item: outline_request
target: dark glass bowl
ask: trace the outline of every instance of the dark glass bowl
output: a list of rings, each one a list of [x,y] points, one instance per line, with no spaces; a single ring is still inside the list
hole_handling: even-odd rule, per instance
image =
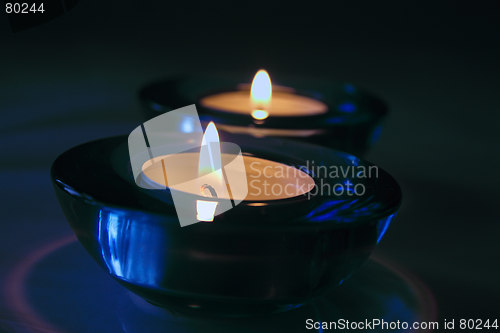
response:
[[[219,127],[235,133],[241,133],[245,131],[257,137],[265,137],[270,136],[297,140],[341,150],[360,156],[366,153],[377,140],[381,132],[381,124],[388,112],[388,108],[385,102],[369,93],[365,92],[350,84],[341,83],[317,79],[291,78],[283,78],[282,82],[284,86],[293,87],[296,94],[314,98],[323,102],[327,105],[328,111],[323,114],[312,116],[271,116],[263,120],[254,120],[251,115],[229,113],[203,106],[200,102],[203,97],[221,92],[237,90],[241,83],[239,75],[227,75],[171,78],[157,81],[147,85],[140,90],[139,97],[142,103],[145,117],[149,119],[168,111],[192,104],[196,104],[201,120],[205,122],[214,121]]]
[[[247,315],[261,312],[284,311],[298,306],[336,287],[367,259],[384,234],[397,211],[401,201],[401,191],[395,180],[383,170],[378,169],[378,177],[350,180],[363,184],[366,190],[361,197],[346,191],[343,195],[319,193],[287,199],[263,202],[243,202],[235,208],[215,217],[214,223],[198,223],[181,228],[168,190],[146,190],[135,185],[130,165],[126,135],[91,142],[73,148],[59,156],[52,165],[51,175],[57,197],[69,222],[81,243],[98,263],[114,278],[133,292],[143,297],[150,302],[172,310],[227,315]],[[266,141],[265,145],[258,139],[221,133],[222,140],[239,144],[244,153],[292,165],[307,164],[335,166],[372,166],[372,164],[348,154],[311,145],[275,139]],[[318,185],[330,182],[344,182],[349,178],[324,179],[311,165],[307,171]]]

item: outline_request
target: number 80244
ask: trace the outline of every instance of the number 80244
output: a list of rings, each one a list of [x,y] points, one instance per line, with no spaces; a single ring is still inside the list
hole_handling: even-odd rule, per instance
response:
[[[20,3],[14,2],[16,3],[6,3],[5,6],[5,12],[8,14],[21,14],[40,13],[44,13],[44,6],[43,2],[41,3]]]

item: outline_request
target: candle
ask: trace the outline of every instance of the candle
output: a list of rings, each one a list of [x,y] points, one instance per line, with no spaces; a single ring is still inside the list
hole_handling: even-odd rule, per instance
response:
[[[244,315],[289,310],[325,293],[339,285],[367,259],[385,233],[399,208],[401,197],[399,186],[391,176],[369,163],[349,154],[290,140],[262,139],[225,133],[221,142],[214,124],[208,124],[204,134],[193,106],[189,106],[154,118],[133,130],[128,137],[107,138],[78,146],[64,153],[53,163],[51,175],[58,199],[69,222],[83,246],[109,274],[124,286],[152,303],[177,311],[195,311],[207,314]],[[377,171],[372,177],[364,171],[374,167]]]
[[[244,199],[245,201],[256,202],[285,199],[305,194],[312,190],[315,184],[314,180],[306,173],[291,166],[269,160],[251,156],[243,156],[244,166],[245,171],[229,163],[235,157],[230,154],[221,154],[222,164],[228,165],[226,172],[230,173],[235,177],[246,177],[248,184],[248,193]],[[179,174],[179,183],[170,187],[176,190],[194,194],[200,194],[200,183],[206,184],[211,177],[199,178],[195,178],[198,172],[197,165],[199,158],[199,153],[182,153],[177,154],[158,156],[146,162],[143,167],[143,173],[150,180],[159,185],[169,187],[168,182],[164,176],[162,162],[171,165],[173,169],[182,170]],[[217,191],[225,194],[222,196],[218,195],[218,198],[229,199],[237,199],[237,197],[231,195],[226,191]],[[197,181],[189,181],[195,179]]]
[[[328,108],[326,104],[316,99],[296,94],[293,89],[284,87],[273,87],[268,73],[264,70],[259,70],[254,77],[250,90],[247,86],[241,86],[240,90],[219,93],[207,96],[200,100],[200,104],[205,107],[224,112],[234,113],[246,115],[250,115],[257,120],[262,120],[268,117],[281,117],[286,116],[290,117],[318,115],[328,112]]]
[[[362,91],[350,84],[344,84],[318,78],[313,79],[295,78],[282,79],[283,85],[273,84],[267,72],[260,70],[255,76],[251,84],[242,82],[238,74],[177,78],[162,80],[145,86],[140,92],[140,98],[145,106],[143,110],[148,119],[170,110],[189,104],[197,104],[201,119],[204,123],[215,122],[219,129],[229,132],[249,135],[260,138],[269,137],[279,137],[312,143],[349,152],[358,155],[364,154],[378,139],[381,129],[381,122],[387,113],[387,107],[384,102],[368,93]]]
[[[148,160],[142,165],[143,180],[153,182],[151,187],[155,188],[162,187],[194,195],[210,196],[212,200],[196,200],[197,219],[200,221],[209,222],[213,221],[217,206],[217,200],[224,199],[239,203],[243,200],[264,205],[266,201],[286,199],[306,194],[314,188],[315,182],[307,173],[288,165],[252,156],[244,156],[225,153],[221,153],[218,133],[214,124],[210,123],[207,127],[202,139],[200,152],[193,152],[161,155]],[[231,184],[226,184],[226,180]]]

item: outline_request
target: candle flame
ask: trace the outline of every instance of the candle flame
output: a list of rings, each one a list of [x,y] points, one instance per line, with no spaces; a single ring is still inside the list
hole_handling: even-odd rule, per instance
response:
[[[221,161],[220,142],[218,132],[213,122],[210,122],[206,128],[203,136],[200,150],[199,167],[199,176],[202,176],[206,174],[215,172],[220,171],[221,167]]]
[[[218,132],[214,123],[210,122],[205,131],[203,136],[200,150],[199,165],[198,173],[200,177],[205,175],[210,174],[210,183],[203,185],[200,189],[201,194],[205,196],[212,197],[217,196],[215,189],[223,186],[223,178],[221,166],[221,157],[220,142]],[[215,212],[217,205],[217,201],[203,200],[197,200],[197,220],[202,221],[209,222],[213,221]],[[215,193],[212,195],[210,191],[205,191],[206,186],[213,188]]]
[[[270,104],[272,96],[272,85],[270,77],[266,70],[260,69],[256,74],[252,82],[250,95],[252,104],[254,109],[252,113],[252,117],[258,120],[266,119],[269,115],[268,111]]]

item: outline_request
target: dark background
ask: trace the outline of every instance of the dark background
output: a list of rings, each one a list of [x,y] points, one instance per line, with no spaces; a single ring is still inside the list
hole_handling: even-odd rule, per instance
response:
[[[498,212],[500,120],[499,78],[500,40],[500,8],[495,1],[486,2],[444,1],[433,3],[417,1],[355,1],[303,2],[235,1],[194,3],[190,1],[80,1],[71,11],[45,24],[13,33],[5,16],[0,18],[0,106],[1,186],[0,279],[31,248],[70,231],[57,204],[49,179],[49,166],[59,153],[79,143],[116,134],[126,134],[142,121],[135,93],[141,85],[156,78],[181,73],[199,73],[205,71],[237,71],[250,73],[241,81],[248,81],[256,70],[264,66],[269,72],[323,77],[352,83],[378,94],[389,102],[391,111],[380,140],[367,157],[394,175],[403,188],[404,202],[401,211],[377,251],[421,279],[436,297],[441,318],[500,318],[500,221]]]

